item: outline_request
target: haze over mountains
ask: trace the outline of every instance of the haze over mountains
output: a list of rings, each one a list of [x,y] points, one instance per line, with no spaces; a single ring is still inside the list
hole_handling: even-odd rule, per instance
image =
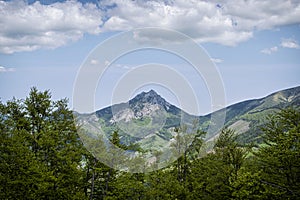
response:
[[[90,114],[78,115],[78,121],[85,129],[89,135],[103,134],[109,138],[115,130],[119,132],[121,143],[128,145],[131,144],[138,144],[144,151],[152,151],[157,150],[161,151],[173,144],[175,135],[174,128],[183,125],[187,125],[186,134],[194,134],[196,129],[200,129],[204,131],[208,130],[211,123],[211,116],[226,111],[225,123],[221,125],[234,129],[239,136],[239,140],[243,143],[248,143],[252,142],[258,144],[262,143],[262,133],[260,128],[265,122],[268,115],[286,107],[293,106],[300,107],[300,86],[296,87],[276,92],[263,98],[244,101],[207,115],[203,116],[196,116],[190,115],[173,105],[169,103],[153,90],[146,92],[142,92],[132,99],[125,103],[118,104],[102,109]],[[219,132],[215,131],[206,136],[206,141],[211,141],[215,139]]]

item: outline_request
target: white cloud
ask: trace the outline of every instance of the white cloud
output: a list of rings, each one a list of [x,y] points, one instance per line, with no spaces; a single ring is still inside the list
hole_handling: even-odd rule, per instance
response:
[[[9,54],[10,53],[35,50],[41,48],[55,48],[66,44],[71,41],[75,41],[82,37],[84,33],[97,34],[101,32],[100,26],[102,23],[102,12],[93,4],[82,4],[73,0],[60,3],[56,3],[49,5],[43,5],[38,1],[33,4],[29,5],[23,1],[17,0],[15,1],[0,1],[0,52]]]
[[[161,27],[174,29],[184,33],[200,42],[213,42],[225,45],[233,46],[241,42],[246,41],[252,37],[255,30],[262,30],[275,28],[279,26],[291,24],[300,23],[300,1],[266,0],[256,0],[246,1],[242,0],[230,1],[216,1],[217,0],[209,1],[180,0],[172,1],[158,1],[154,0],[144,1],[138,0],[134,1],[128,0],[115,0],[116,6],[108,11],[108,16],[110,17],[103,27],[106,30],[126,30],[141,27]]]
[[[91,4],[83,4],[73,0],[55,3],[50,5],[42,5],[38,1],[30,5],[21,0],[15,0],[13,1],[0,1],[0,52],[5,53],[12,53],[20,51],[30,51],[42,48],[55,48],[66,44],[71,41],[75,41],[81,38],[85,33],[94,34],[98,34],[105,31],[121,31],[144,27],[159,27],[173,29],[184,33],[191,37],[199,42],[212,42],[224,45],[234,46],[241,42],[249,40],[252,37],[255,30],[263,30],[276,28],[280,26],[300,23],[300,0],[289,1],[275,0],[253,0],[247,1],[243,0],[221,1],[214,0],[210,1],[202,0],[170,0],[166,1],[150,0],[145,1],[141,0],[107,0],[99,1],[98,6]],[[151,34],[143,37],[156,37]]]
[[[168,4],[162,1],[141,1],[115,0],[118,6],[112,9],[108,12],[111,17],[102,27],[106,30],[126,30],[141,27],[160,27],[174,29],[184,33],[200,42],[215,42],[227,45],[234,45],[239,42],[245,41],[252,37],[252,32],[247,30],[238,31],[232,23],[231,16],[224,15],[220,9],[213,3],[205,1],[188,1],[184,0],[172,1],[172,3]]]
[[[95,59],[92,59],[90,62],[90,64],[95,65],[99,64],[99,61]]]
[[[273,53],[278,51],[278,47],[277,46],[273,46],[275,47],[268,48],[261,50],[261,54],[262,53],[270,55]]]
[[[297,41],[292,39],[283,39],[281,43],[281,46],[285,48],[290,48],[299,49],[300,47]]]
[[[221,59],[215,58],[211,58],[212,61],[217,64],[218,63],[222,63],[224,61]]]
[[[5,72],[14,72],[15,70],[15,68],[9,68],[2,66],[0,66],[0,73]]]

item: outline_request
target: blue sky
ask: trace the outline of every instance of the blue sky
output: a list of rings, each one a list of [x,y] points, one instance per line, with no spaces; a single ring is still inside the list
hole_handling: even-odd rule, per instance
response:
[[[137,28],[150,27],[158,27],[172,29],[183,33],[190,37],[203,47],[216,65],[224,84],[227,105],[247,99],[263,97],[275,91],[300,85],[300,1],[261,1],[257,0],[247,1],[227,1],[221,4],[216,1],[193,1],[189,0],[167,1],[152,0],[146,1],[137,0],[133,1],[126,0],[104,1],[55,1],[51,0],[38,2],[13,0],[0,2],[0,64],[0,96],[2,103],[13,98],[25,98],[31,87],[36,86],[40,90],[50,89],[54,99],[69,98],[71,108],[74,83],[79,69],[87,56],[98,44],[117,34]],[[193,77],[194,73],[190,71],[187,63],[175,56],[165,52],[154,50],[142,50],[124,56],[113,63],[96,92],[96,108],[102,108],[110,104],[109,96],[113,87],[112,80],[117,80],[130,69],[136,66],[153,62],[168,65],[179,71],[188,79],[201,100],[200,114],[211,112],[210,98],[204,81]],[[148,85],[139,89],[136,93],[142,90],[155,89],[170,102],[177,104],[176,94],[172,94],[168,89],[154,85]]]

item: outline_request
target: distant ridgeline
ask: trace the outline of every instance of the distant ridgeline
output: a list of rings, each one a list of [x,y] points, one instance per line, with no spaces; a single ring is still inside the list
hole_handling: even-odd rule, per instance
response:
[[[197,120],[196,128],[207,131],[210,124],[210,120],[213,113],[203,116],[192,116],[173,105],[169,103],[154,91],[150,90],[149,92],[142,92],[128,102],[114,105],[97,111],[94,113],[82,115],[78,114],[79,119],[92,127],[101,127],[101,131],[109,138],[114,131],[118,131],[121,142],[126,145],[133,144],[137,144],[143,149],[162,150],[169,145],[174,137],[174,128],[181,126],[183,121],[192,127],[192,122]],[[262,143],[262,133],[261,128],[266,121],[268,115],[283,108],[290,107],[300,107],[300,86],[297,87],[276,92],[264,98],[244,101],[227,107],[226,110],[225,126],[235,131],[238,136],[238,140],[242,143],[254,143],[258,144]],[[217,138],[218,133],[215,133],[211,139]],[[93,135],[93,131],[90,129],[89,134]]]

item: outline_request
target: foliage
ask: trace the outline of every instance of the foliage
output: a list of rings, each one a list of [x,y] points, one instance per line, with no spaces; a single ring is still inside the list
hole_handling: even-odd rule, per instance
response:
[[[82,174],[80,162],[82,157],[81,147],[81,143],[78,139],[75,126],[73,122],[72,113],[67,107],[66,100],[60,100],[52,103],[49,91],[42,92],[38,92],[36,88],[32,88],[30,94],[25,100],[16,100],[8,101],[6,105],[1,104],[0,117],[1,115],[1,133],[0,158],[1,162],[0,171],[1,182],[0,191],[1,199],[18,199],[26,197],[28,199],[83,199],[83,190],[80,189],[84,183],[81,178]]]
[[[165,168],[148,173],[131,173],[116,170],[102,163],[97,158],[97,154],[107,158],[107,163],[118,152],[113,150],[106,150],[107,146],[100,137],[94,138],[87,134],[80,137],[76,133],[81,134],[79,127],[75,126],[72,112],[68,109],[66,100],[52,101],[49,91],[39,92],[36,88],[32,88],[28,97],[24,100],[12,100],[0,105],[0,199],[144,199],[300,199],[300,153],[299,149],[300,115],[298,108],[290,108],[282,110],[278,113],[269,115],[263,128],[260,137],[264,139],[264,144],[254,148],[240,143],[237,134],[229,128],[222,129],[211,152],[204,157],[202,153],[205,133],[198,129],[197,123],[191,128],[185,125],[175,128],[172,146],[172,152],[178,159]],[[116,130],[111,128],[110,142],[119,149],[123,151],[143,151],[138,144],[124,144],[121,139],[122,135]],[[131,163],[137,166],[145,161],[137,157],[135,162]],[[82,142],[95,150],[91,153],[84,148]],[[156,152],[158,158],[162,152]]]
[[[263,130],[265,134],[264,137],[266,145],[262,146],[257,154],[260,166],[260,167],[264,173],[261,181],[266,184],[270,189],[270,194],[272,197],[281,198],[292,199],[300,196],[300,125],[300,114],[299,110],[291,108],[287,108],[289,109],[281,110],[278,114],[269,116],[269,122],[264,126]]]

